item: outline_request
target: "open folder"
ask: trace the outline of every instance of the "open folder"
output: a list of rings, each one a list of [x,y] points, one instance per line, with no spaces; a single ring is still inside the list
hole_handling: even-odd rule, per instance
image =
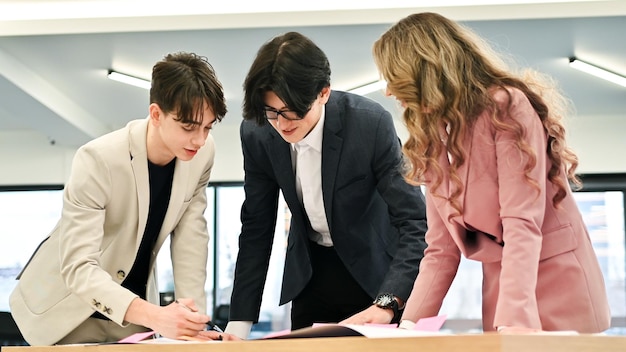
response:
[[[420,319],[411,329],[397,328],[397,324],[368,324],[362,325],[323,323],[316,323],[312,327],[304,328],[292,331],[286,330],[270,333],[260,339],[278,339],[301,338],[328,337],[337,337],[360,336],[370,338],[407,337],[424,336],[443,335],[439,331],[446,319],[445,315]],[[179,343],[185,341],[163,338],[149,339],[156,333],[151,332],[137,333],[119,341],[119,343]],[[204,342],[217,342],[215,341],[201,341]]]
[[[421,336],[443,335],[441,332],[400,329],[394,326],[378,325],[352,325],[348,324],[344,325],[334,324],[317,324],[312,327],[304,328],[292,331],[287,331],[270,334],[262,339],[278,339],[301,338],[328,337],[336,337],[359,336],[370,338],[410,337]]]

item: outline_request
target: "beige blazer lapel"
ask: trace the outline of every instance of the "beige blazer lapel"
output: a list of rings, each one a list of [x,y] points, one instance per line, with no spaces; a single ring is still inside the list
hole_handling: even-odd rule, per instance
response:
[[[148,118],[130,127],[129,135],[129,147],[131,160],[131,164],[134,175],[134,181],[136,186],[138,203],[138,223],[136,245],[137,249],[140,245],[147,221],[150,197],[148,164],[147,155],[147,131],[149,119]]]

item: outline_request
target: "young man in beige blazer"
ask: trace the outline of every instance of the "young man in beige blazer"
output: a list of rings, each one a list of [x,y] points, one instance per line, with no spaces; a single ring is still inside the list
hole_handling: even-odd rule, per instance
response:
[[[206,307],[205,285],[209,238],[203,213],[206,207],[206,189],[214,158],[214,145],[209,133],[214,123],[221,120],[227,112],[222,87],[211,66],[203,57],[190,53],[177,53],[168,55],[153,67],[148,118],[129,122],[126,127],[98,138],[79,148],[75,155],[70,176],[64,190],[62,217],[48,238],[44,240],[18,278],[20,282],[10,296],[11,312],[26,341],[33,345],[42,345],[116,341],[135,332],[153,330],[168,338],[196,337],[217,338],[216,333],[202,332],[209,317],[205,315]],[[169,235],[171,242],[171,252],[176,295],[179,303],[163,307],[159,305],[153,273],[155,259],[162,244]]]

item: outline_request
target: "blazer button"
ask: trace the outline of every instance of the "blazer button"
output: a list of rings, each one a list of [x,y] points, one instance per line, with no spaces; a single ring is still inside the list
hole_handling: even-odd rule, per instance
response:
[[[92,305],[93,305],[97,308],[99,308],[101,305],[102,304],[95,299],[92,300]]]
[[[112,313],[112,309],[110,308],[105,306],[103,309],[103,312],[108,314],[111,315]]]
[[[121,270],[120,269],[117,273],[117,277],[120,281],[121,280],[125,278],[125,272]]]

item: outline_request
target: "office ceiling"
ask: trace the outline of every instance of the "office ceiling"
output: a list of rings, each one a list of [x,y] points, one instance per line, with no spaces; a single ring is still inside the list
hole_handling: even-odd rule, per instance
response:
[[[234,8],[211,12],[211,8],[184,0],[176,1],[180,8],[168,9],[155,0],[146,5],[143,0],[108,1],[107,9],[116,14],[102,13],[102,1],[0,1],[0,132],[35,131],[57,145],[76,147],[93,138],[122,126],[128,121],[147,116],[148,91],[106,79],[107,70],[112,69],[149,79],[152,65],[167,53],[177,51],[191,51],[206,56],[213,65],[225,88],[229,111],[223,124],[238,124],[241,119],[242,82],[258,48],[272,36],[289,31],[299,31],[313,39],[327,54],[331,63],[333,89],[348,89],[374,80],[378,77],[371,55],[371,44],[390,24],[412,12],[435,11],[465,23],[492,42],[499,50],[508,54],[520,65],[535,68],[554,76],[574,103],[579,116],[626,115],[626,88],[602,81],[569,68],[567,58],[573,55],[626,75],[626,1],[571,1],[548,3],[511,4],[459,6],[448,5],[449,1],[413,1],[419,4],[433,3],[440,7],[427,6],[407,8],[403,1],[386,1],[388,8],[376,8],[365,0],[335,11],[326,8],[297,10],[285,6],[275,8],[267,4],[257,9],[235,0],[228,3]],[[398,109],[394,101],[377,92],[369,95],[397,115]],[[64,6],[76,8],[92,4],[91,11],[86,6],[83,14],[70,15]],[[127,5],[143,3],[144,9]],[[55,18],[52,9],[62,14]]]

